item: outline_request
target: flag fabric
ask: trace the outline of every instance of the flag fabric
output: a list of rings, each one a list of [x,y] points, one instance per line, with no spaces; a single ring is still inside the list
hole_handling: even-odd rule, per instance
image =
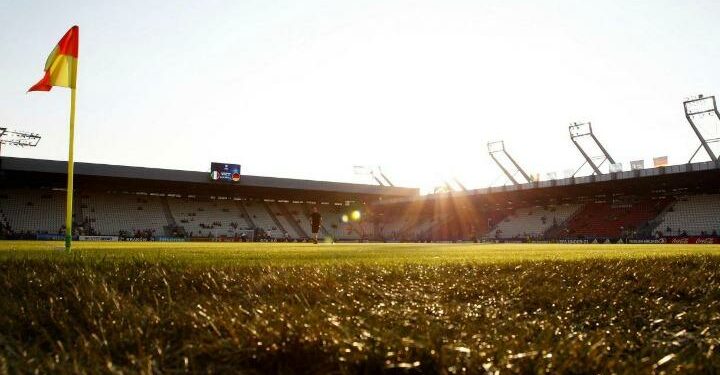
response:
[[[654,157],[653,159],[654,167],[663,167],[668,165],[668,157],[666,156],[663,156],[659,157]]]
[[[637,160],[629,162],[631,163],[631,170],[639,170],[644,169],[644,160]]]
[[[76,88],[79,38],[79,26],[72,26],[62,38],[47,58],[45,66],[45,73],[42,79],[27,91],[50,91],[53,86],[57,86],[71,88]]]

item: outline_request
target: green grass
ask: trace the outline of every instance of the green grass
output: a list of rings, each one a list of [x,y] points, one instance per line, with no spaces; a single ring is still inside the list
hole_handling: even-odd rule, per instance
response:
[[[545,244],[334,244],[238,243],[197,243],[75,242],[70,256],[64,252],[62,242],[0,241],[0,260],[12,258],[33,259],[51,259],[55,261],[68,261],[105,259],[115,261],[147,260],[153,262],[163,262],[211,265],[261,265],[282,266],[297,265],[324,266],[350,263],[376,265],[471,263],[487,263],[556,260],[565,261],[592,259],[637,259],[649,257],[695,255],[720,255],[720,245],[567,245]]]
[[[524,245],[330,244],[76,243],[72,254],[63,253],[61,243],[37,242],[0,242],[0,373],[174,373],[178,372],[245,373],[540,373],[717,373],[720,369],[720,247],[672,245]]]

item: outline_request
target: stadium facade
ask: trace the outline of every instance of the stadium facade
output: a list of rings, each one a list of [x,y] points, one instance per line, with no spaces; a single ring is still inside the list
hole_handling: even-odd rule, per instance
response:
[[[80,239],[105,240],[221,241],[303,241],[309,237],[308,215],[313,206],[318,206],[324,218],[321,234],[338,241],[513,241],[717,243],[720,229],[720,170],[715,161],[637,170],[448,193],[420,195],[419,189],[243,175],[239,181],[232,183],[213,181],[208,173],[200,172],[82,163],[76,163],[73,233]],[[64,194],[66,162],[58,161],[3,157],[0,166],[0,222],[2,238],[59,239],[64,231]]]

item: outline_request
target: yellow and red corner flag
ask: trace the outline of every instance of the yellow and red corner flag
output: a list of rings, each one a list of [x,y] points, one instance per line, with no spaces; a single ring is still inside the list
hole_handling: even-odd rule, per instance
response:
[[[50,54],[46,60],[44,77],[37,83],[31,87],[28,91],[50,91],[53,86],[58,86],[72,88],[76,87],[79,38],[79,26],[73,26],[67,32]]]
[[[72,216],[74,163],[73,158],[76,91],[79,38],[79,26],[73,26],[65,34],[46,60],[44,77],[27,91],[49,91],[55,86],[71,88],[70,105],[69,138],[68,168],[66,201],[65,247],[70,252],[72,240],[73,224]]]

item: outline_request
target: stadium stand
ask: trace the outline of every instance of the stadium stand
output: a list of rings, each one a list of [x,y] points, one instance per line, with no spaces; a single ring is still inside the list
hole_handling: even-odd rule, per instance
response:
[[[269,202],[268,206],[271,212],[275,216],[291,239],[303,239],[308,237],[303,229],[296,220],[290,213],[285,202]]]
[[[543,207],[530,207],[518,209],[513,213],[497,224],[494,229],[489,232],[488,237],[493,238],[540,238],[552,227],[561,225],[581,208],[581,205],[573,204],[566,204],[566,205]]]
[[[463,236],[461,233],[459,220],[448,213],[435,215],[424,212],[414,212],[410,210],[403,210],[399,212],[386,211],[370,230],[372,239],[387,241],[406,241],[413,242],[434,240],[463,239],[468,236]],[[469,227],[465,232],[469,232]]]
[[[375,229],[373,223],[368,220],[364,218],[357,222],[350,222],[349,224],[351,228],[354,235],[363,240],[376,239],[375,233]],[[351,237],[349,238],[353,239],[356,237]]]
[[[438,229],[438,226],[449,213],[444,210],[436,210],[435,204],[430,204],[426,201],[413,201],[406,204],[394,204],[384,207],[376,207],[375,212],[375,217],[377,217],[377,233],[373,236],[377,239],[388,241],[409,241],[413,242],[431,240],[433,233],[433,228]],[[443,234],[437,233],[436,239],[445,238]]]
[[[203,200],[195,198],[181,198],[167,197],[168,203],[173,218],[177,226],[184,228],[184,232],[191,237],[205,237],[234,236],[239,235],[244,231],[254,229],[243,219],[244,213],[238,208],[238,204],[234,200],[222,199]]]
[[[378,238],[383,240],[396,241],[400,240],[403,232],[403,228],[407,226],[409,222],[409,218],[397,217],[386,217],[382,216],[378,221]]]
[[[660,215],[655,231],[662,234],[675,236],[690,235],[694,236],[717,235],[720,231],[720,194],[709,194],[705,195],[686,196],[678,198],[671,206]]]
[[[510,214],[507,210],[497,209],[496,210],[488,211],[482,213],[477,221],[477,226],[476,233],[480,235],[488,234]]]
[[[163,212],[161,197],[149,195],[127,194],[94,193],[90,194],[81,194],[78,207],[82,218],[86,219],[98,234],[111,235],[118,235],[122,233],[133,234],[139,231],[149,231],[155,235],[164,235],[164,230],[169,224]],[[58,209],[57,216],[63,217],[64,203],[62,208]]]
[[[270,238],[275,239],[285,238],[285,230],[279,224],[270,211],[265,201],[260,200],[258,201],[247,201],[243,202],[247,213],[255,225],[257,229],[267,233]]]
[[[433,227],[439,225],[441,219],[433,217],[421,217],[418,221],[410,225],[404,229],[403,233],[408,240],[413,241],[423,241],[431,239],[431,231]],[[436,238],[442,238],[441,236]]]
[[[671,201],[667,199],[645,199],[633,200],[627,199],[622,201],[608,202],[594,202],[588,203],[569,220],[565,226],[566,235],[571,238],[609,238],[632,237],[642,229],[644,225],[661,213]]]
[[[348,223],[343,222],[342,217],[345,211],[343,210],[342,206],[326,205],[319,205],[318,209],[323,219],[322,227],[325,235],[338,240],[354,240],[359,239],[358,235]]]
[[[25,190],[14,189],[0,191],[0,214],[5,225],[17,232],[24,232],[59,233],[64,225],[65,193],[51,190]]]
[[[311,224],[309,218],[308,205],[303,203],[291,203],[286,203],[286,209],[289,215],[289,219],[294,221],[297,226],[306,234],[308,239],[311,234]]]
[[[324,219],[321,234],[340,241],[508,241],[582,239],[652,239],[668,236],[668,242],[683,236],[716,237],[720,227],[720,175],[713,163],[698,163],[560,180],[420,196],[417,189],[245,176],[237,184],[212,182],[206,173],[77,163],[73,234],[98,235],[166,240],[238,240],[237,235],[249,233],[257,240],[305,240],[311,231],[308,216],[313,206],[317,206]],[[64,205],[65,162],[3,157],[0,173],[0,238],[32,238],[43,233],[46,240],[64,231]],[[351,212],[360,210],[361,216],[352,220]]]

